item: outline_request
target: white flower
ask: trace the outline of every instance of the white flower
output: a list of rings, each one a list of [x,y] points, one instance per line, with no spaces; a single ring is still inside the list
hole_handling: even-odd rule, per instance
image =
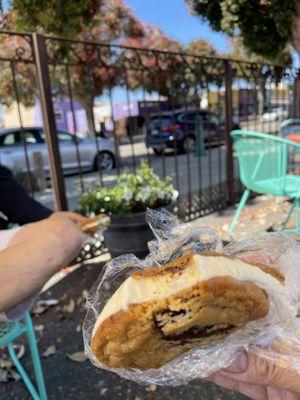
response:
[[[105,196],[104,200],[106,201],[110,201],[110,197],[109,196]]]
[[[150,188],[146,187],[145,187],[143,188],[142,188],[140,192],[141,196],[145,198],[150,197],[148,196],[152,193],[151,192]]]
[[[137,201],[147,202],[147,201],[151,195],[151,191],[150,188],[146,187],[144,187],[136,194],[135,199]]]
[[[129,202],[132,198],[133,197],[133,193],[131,191],[125,190],[124,197],[125,201]]]

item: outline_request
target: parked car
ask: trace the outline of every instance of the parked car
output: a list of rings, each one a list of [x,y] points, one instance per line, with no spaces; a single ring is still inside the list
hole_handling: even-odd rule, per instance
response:
[[[76,144],[75,140],[77,140],[81,163],[82,171],[89,171],[98,169],[99,164],[104,171],[112,170],[115,165],[115,157],[113,144],[109,139],[103,138],[97,138],[99,150],[98,152],[94,138],[78,138],[66,132],[57,131],[58,138],[63,170],[64,174],[78,172],[79,168],[77,159]],[[27,168],[23,143],[20,128],[13,128],[11,129],[0,129],[0,163],[5,166],[16,172],[26,172]],[[23,129],[23,134],[27,145],[30,169],[34,170],[33,153],[41,153],[43,164],[46,176],[50,176],[50,168],[48,154],[45,142],[45,134],[43,128],[39,127],[27,127]]]
[[[225,126],[224,120],[220,121],[215,114],[206,110],[190,110],[186,111],[178,110],[180,111],[168,112],[164,112],[160,114],[153,115],[148,122],[146,138],[146,145],[154,150],[155,154],[160,154],[165,149],[171,149],[186,153],[190,153],[195,152],[196,144],[197,118],[201,119],[203,128],[203,139],[207,146],[218,145],[224,142]],[[239,129],[238,123],[234,122],[234,129]]]
[[[263,122],[267,122],[276,121],[280,119],[286,119],[288,116],[288,111],[281,107],[277,107],[279,108],[273,108],[271,111],[263,113],[261,116],[261,121]]]

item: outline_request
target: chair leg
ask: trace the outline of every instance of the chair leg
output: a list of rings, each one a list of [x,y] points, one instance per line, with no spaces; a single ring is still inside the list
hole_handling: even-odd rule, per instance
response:
[[[232,237],[233,239],[232,234],[237,223],[239,217],[246,203],[250,193],[250,190],[246,189],[243,194],[233,219],[229,229],[229,235],[232,240]]]
[[[36,342],[34,331],[32,323],[31,318],[28,312],[25,315],[24,319],[27,332],[28,339],[31,353],[35,372],[36,379],[41,400],[47,400],[47,396],[45,384],[41,365],[38,349]]]
[[[296,209],[296,232],[299,233],[300,231],[300,200],[298,197],[296,200],[296,205],[295,203]]]
[[[41,399],[27,374],[20,362],[16,354],[15,353],[12,342],[8,342],[8,351],[11,358],[14,364],[21,376],[25,384],[31,395],[34,400],[41,400]]]
[[[289,221],[291,217],[292,213],[296,206],[297,199],[295,199],[293,203],[285,220],[282,224],[280,230],[281,231],[285,230],[286,228],[286,226]]]

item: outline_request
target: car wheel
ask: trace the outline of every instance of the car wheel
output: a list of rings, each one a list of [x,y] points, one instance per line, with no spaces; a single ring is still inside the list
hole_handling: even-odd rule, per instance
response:
[[[111,152],[107,151],[100,151],[96,157],[95,156],[94,166],[94,170],[97,171],[99,167],[100,166],[103,171],[109,171],[113,169],[115,165],[115,160],[114,156]]]
[[[183,151],[186,153],[194,153],[196,149],[196,143],[195,138],[191,136],[187,136],[183,141],[182,148],[183,146]]]

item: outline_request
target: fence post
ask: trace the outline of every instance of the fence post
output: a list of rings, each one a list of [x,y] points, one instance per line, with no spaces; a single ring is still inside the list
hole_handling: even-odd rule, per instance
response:
[[[33,38],[34,55],[38,81],[39,96],[42,112],[43,122],[47,146],[50,164],[50,169],[51,179],[54,191],[55,201],[56,210],[67,210],[68,208],[63,173],[62,174],[61,159],[57,135],[54,110],[53,106],[50,80],[47,59],[47,54],[45,42],[45,38],[41,35],[34,33]]]
[[[225,72],[225,97],[226,119],[226,147],[227,151],[226,156],[226,176],[227,180],[228,200],[228,205],[235,205],[234,180],[234,171],[233,148],[233,143],[230,134],[232,130],[233,107],[232,104],[232,71],[231,66],[228,60],[224,60]]]

